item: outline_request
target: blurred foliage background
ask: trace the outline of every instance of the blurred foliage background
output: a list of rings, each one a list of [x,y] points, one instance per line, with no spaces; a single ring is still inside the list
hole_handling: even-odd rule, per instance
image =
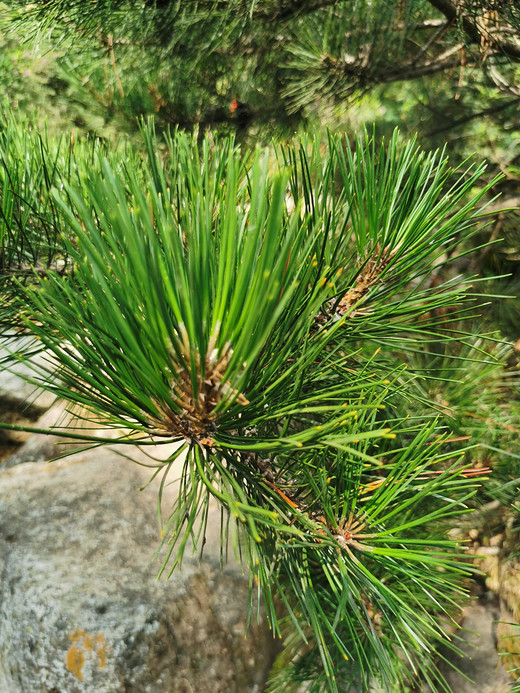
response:
[[[54,119],[105,135],[115,131],[135,131],[136,116],[154,114],[158,124],[235,129],[252,140],[267,140],[274,134],[287,136],[299,128],[319,125],[335,130],[352,130],[365,122],[376,123],[381,135],[399,125],[405,132],[419,131],[421,145],[433,147],[448,141],[451,153],[465,154],[476,150],[513,175],[519,168],[518,115],[520,64],[520,11],[512,0],[452,2],[448,0],[403,0],[393,3],[365,0],[297,0],[159,1],[97,0],[90,2],[48,0],[32,3],[17,0],[1,4],[2,91],[21,109],[38,107]]]

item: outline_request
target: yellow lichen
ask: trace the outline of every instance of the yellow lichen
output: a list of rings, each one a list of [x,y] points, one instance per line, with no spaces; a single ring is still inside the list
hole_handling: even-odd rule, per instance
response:
[[[83,677],[82,670],[85,660],[85,655],[75,645],[71,645],[67,653],[66,659],[66,663],[67,669],[73,673],[79,681],[83,681]]]
[[[94,647],[94,636],[88,633],[85,633],[83,639],[83,646],[86,651],[86,652],[90,653],[93,651]]]
[[[83,681],[83,676],[82,669],[85,662],[85,654],[96,657],[98,661],[99,668],[103,668],[106,665],[108,652],[106,640],[102,633],[92,634],[78,628],[69,633],[69,638],[73,644],[69,649],[66,656],[66,663],[67,669],[73,673],[79,681]]]
[[[99,668],[103,668],[106,664],[107,656],[106,641],[104,637],[101,633],[97,633],[97,637],[96,652],[99,660],[98,664]]]
[[[69,639],[73,642],[78,642],[84,635],[85,633],[86,632],[78,628],[73,631],[69,634]]]

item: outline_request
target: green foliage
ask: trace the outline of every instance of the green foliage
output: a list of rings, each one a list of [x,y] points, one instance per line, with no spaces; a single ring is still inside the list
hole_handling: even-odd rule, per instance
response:
[[[67,82],[63,79],[60,69],[60,55],[53,45],[44,41],[28,44],[24,30],[17,31],[13,29],[13,20],[16,14],[13,4],[0,2],[0,101],[3,119],[8,121],[10,116],[24,122],[29,117],[33,128],[41,115],[40,125],[54,133],[59,133],[69,128],[79,117],[78,111],[66,101]],[[5,113],[6,109],[12,111],[12,116]]]
[[[447,348],[434,345],[409,355],[407,359],[413,377],[406,377],[406,385],[402,392],[393,402],[397,412],[408,415],[410,421],[422,421],[435,415],[439,425],[449,432],[454,447],[466,447],[465,458],[477,474],[490,474],[480,491],[477,500],[478,505],[494,497],[507,506],[514,500],[520,474],[520,450],[518,446],[519,429],[518,374],[514,353],[510,345],[502,341],[495,334],[496,344],[492,347],[483,338],[472,338],[461,344]],[[397,353],[396,360],[402,356]]]
[[[21,118],[5,107],[1,113],[0,149],[0,326],[10,329],[16,320],[17,288],[34,278],[35,274],[44,275],[52,268],[60,274],[68,272],[67,259],[62,240],[69,233],[67,224],[51,194],[52,189],[57,188],[63,190],[65,185],[74,181],[79,185],[102,147],[98,140],[76,142],[73,134],[70,139],[49,137],[46,131],[39,131],[32,120]]]
[[[518,490],[517,359],[496,333],[485,343],[474,275],[518,275],[518,219],[502,216],[490,232],[481,207],[500,190],[514,203],[518,173],[518,80],[520,17],[514,2],[407,0],[403,2],[258,0],[203,1],[21,0],[0,5],[0,95],[12,104],[0,131],[0,326],[34,334],[49,357],[32,380],[62,397],[94,426],[113,427],[127,446],[177,442],[179,450],[154,470],[163,487],[181,464],[181,490],[169,517],[162,519],[168,558],[161,570],[173,571],[190,543],[203,547],[208,505],[212,497],[223,507],[222,552],[233,532],[251,576],[251,590],[261,593],[274,632],[285,636],[285,648],[272,678],[272,690],[340,691],[374,685],[401,690],[421,679],[447,691],[435,665],[465,594],[470,570],[460,547],[446,535],[451,521],[491,495],[510,506]],[[349,131],[375,119],[383,147],[374,136],[303,138],[272,150],[240,151],[233,139],[203,136],[208,126],[256,143],[310,121]],[[491,317],[516,340],[518,302],[498,303],[494,294],[515,293],[503,277],[499,286],[486,283]],[[113,147],[70,134],[59,139],[38,130],[23,114],[37,106],[59,131],[65,123],[112,138]],[[135,132],[138,117],[153,114],[165,137],[160,141],[148,125],[130,147],[113,143],[118,132]],[[469,150],[491,160],[488,172],[465,161]],[[55,431],[96,445],[109,441],[62,429]],[[472,245],[485,247],[489,237],[506,241],[467,258]],[[395,125],[419,138],[403,145],[392,131]],[[194,136],[168,132],[168,123],[195,130]],[[476,497],[477,480],[494,468]],[[424,154],[416,142],[442,150]],[[456,170],[448,168],[444,151],[450,151]]]
[[[471,572],[460,547],[446,535],[450,518],[467,512],[478,481],[437,421],[408,420],[394,405],[398,398],[419,399],[393,352],[397,347],[410,353],[407,367],[428,344],[447,345],[464,336],[452,319],[473,313],[474,296],[469,281],[443,271],[456,258],[459,239],[475,233],[485,219],[480,209],[485,190],[475,188],[483,167],[450,170],[443,153],[423,154],[414,142],[401,144],[396,133],[382,148],[366,133],[351,146],[343,138],[305,139],[268,151],[240,152],[231,139],[201,141],[179,132],[167,137],[161,149],[150,124],[143,129],[143,148],[108,149],[76,144],[65,150],[71,165],[64,168],[57,148],[55,175],[46,187],[28,187],[34,198],[38,194],[66,263],[56,271],[49,261],[28,285],[15,283],[23,305],[20,321],[26,331],[37,337],[48,358],[36,368],[33,381],[78,407],[93,427],[113,427],[127,446],[178,442],[177,452],[155,466],[163,489],[175,465],[182,464],[180,492],[169,517],[163,519],[168,558],[162,568],[171,571],[180,562],[190,539],[201,549],[211,497],[223,508],[222,543],[225,550],[234,520],[242,557],[251,574],[251,591],[260,591],[274,632],[286,634],[286,648],[273,679],[273,691],[307,680],[310,690],[334,691],[378,681],[384,686],[420,677],[442,687],[435,662],[436,650],[465,595],[464,577]],[[3,170],[17,172],[19,135],[13,136]],[[28,167],[42,166],[38,153],[29,146]],[[13,177],[6,200],[23,192],[14,189],[21,176]],[[55,428],[54,432],[89,440],[89,436]],[[285,604],[287,616],[280,618],[276,597]],[[106,441],[92,436],[93,446]]]
[[[287,130],[308,117],[333,127],[344,124],[350,116],[345,107],[376,87],[389,121],[397,103],[405,100],[404,112],[416,117],[420,128],[445,128],[482,121],[478,114],[501,124],[513,118],[518,99],[518,79],[520,18],[512,3],[440,2],[433,0],[407,0],[397,3],[368,1],[232,0],[225,2],[183,2],[179,0],[135,3],[126,0],[86,3],[81,0],[50,0],[28,3],[20,1],[12,3],[20,33],[50,47],[58,47],[60,78],[68,85],[67,93],[85,115],[96,103],[96,113],[103,118],[107,127],[114,119],[127,130],[136,116],[156,113],[158,123],[248,128],[255,140],[273,130]],[[403,107],[394,116],[402,121]],[[398,83],[398,89],[386,86]]]

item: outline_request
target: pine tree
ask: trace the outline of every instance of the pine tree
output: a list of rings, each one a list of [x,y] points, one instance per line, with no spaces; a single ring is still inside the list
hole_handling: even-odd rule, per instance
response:
[[[426,680],[434,690],[446,690],[437,666],[445,647],[457,650],[457,615],[467,596],[472,569],[463,544],[450,529],[489,496],[513,505],[519,482],[516,377],[507,368],[511,350],[481,322],[477,278],[468,276],[466,256],[486,225],[485,204],[498,181],[470,162],[451,170],[442,151],[427,153],[394,133],[383,142],[373,133],[351,138],[308,136],[267,150],[240,148],[232,137],[204,134],[207,127],[264,134],[272,123],[291,126],[388,85],[420,85],[426,92],[442,82],[443,99],[425,106],[444,127],[467,124],[483,115],[509,119],[518,105],[519,13],[514,2],[411,0],[401,2],[265,0],[208,1],[44,0],[10,4],[19,31],[60,51],[59,76],[89,126],[94,107],[118,129],[135,128],[136,116],[153,112],[165,138],[158,139],[151,124],[141,127],[140,141],[112,145],[72,135],[57,139],[4,111],[0,138],[0,326],[5,337],[25,333],[38,339],[11,356],[31,364],[31,353],[43,348],[51,358],[34,373],[33,382],[63,398],[95,427],[116,429],[120,444],[154,450],[175,442],[178,451],[154,468],[162,486],[180,469],[181,485],[177,503],[162,521],[167,558],[160,572],[170,575],[190,546],[203,550],[209,502],[222,506],[222,548],[235,543],[251,577],[251,609],[264,607],[274,633],[283,636],[285,648],[272,674],[271,690],[345,691],[379,685],[390,692]],[[52,431],[96,446],[114,441],[65,428]],[[168,123],[196,131],[193,136],[167,130]],[[493,452],[502,451],[489,480]]]
[[[62,172],[44,192],[44,209],[52,208],[62,250],[28,282],[16,282],[9,317],[17,311],[19,328],[35,336],[49,358],[34,373],[33,381],[79,408],[93,427],[116,429],[121,445],[146,447],[176,442],[176,452],[155,466],[162,488],[180,464],[181,489],[169,516],[162,519],[167,558],[161,570],[169,573],[179,565],[188,546],[203,548],[209,503],[212,499],[222,506],[222,545],[236,541],[251,578],[251,608],[258,593],[274,633],[284,637],[285,648],[272,677],[271,690],[343,691],[379,683],[386,690],[399,690],[414,681],[425,680],[437,691],[443,686],[436,659],[441,645],[456,649],[457,635],[448,637],[448,628],[455,628],[472,570],[459,543],[449,535],[450,521],[470,512],[481,474],[436,416],[435,403],[424,397],[421,413],[402,414],[408,402],[418,402],[412,355],[466,338],[455,321],[475,314],[475,295],[469,279],[444,271],[456,265],[457,248],[485,222],[481,209],[486,190],[476,188],[484,167],[451,170],[442,152],[428,154],[395,135],[381,148],[371,134],[360,136],[352,143],[332,135],[328,141],[306,138],[269,150],[240,151],[229,137],[218,141],[174,132],[161,147],[150,124],[142,132],[144,149],[69,148],[75,177]],[[89,442],[89,434],[57,428],[52,432]],[[17,147],[5,152],[6,171],[16,166]],[[95,436],[92,445],[115,442]],[[13,245],[16,234],[9,234],[4,249]],[[24,352],[12,356],[31,362]]]
[[[135,121],[135,115],[155,113],[158,120],[187,127],[197,124],[248,127],[272,123],[290,125],[332,108],[331,124],[338,115],[336,106],[353,100],[377,87],[381,91],[395,83],[405,90],[408,83],[424,103],[421,118],[433,118],[432,130],[464,125],[482,116],[510,121],[518,107],[520,13],[514,1],[448,0],[404,0],[397,2],[358,0],[229,0],[225,2],[173,0],[137,3],[126,0],[44,0],[28,3],[18,0],[19,23],[25,36],[51,39],[48,46],[65,51],[60,78],[71,84],[68,95],[86,103],[97,102],[107,122],[117,116],[128,125]]]

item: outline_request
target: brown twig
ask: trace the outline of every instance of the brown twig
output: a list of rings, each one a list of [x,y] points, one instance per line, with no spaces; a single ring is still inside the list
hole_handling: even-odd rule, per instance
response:
[[[120,96],[123,98],[125,97],[123,86],[121,82],[117,67],[115,56],[114,47],[113,37],[110,33],[107,38],[107,44],[109,51],[111,62],[113,69],[116,82]]]

